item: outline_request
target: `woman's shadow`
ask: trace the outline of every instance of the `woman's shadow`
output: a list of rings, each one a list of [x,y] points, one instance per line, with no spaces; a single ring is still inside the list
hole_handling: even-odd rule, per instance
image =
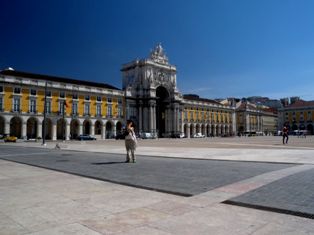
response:
[[[121,164],[126,162],[124,161],[120,161],[116,162],[100,162],[92,163],[90,164],[97,165],[104,165],[117,164]]]

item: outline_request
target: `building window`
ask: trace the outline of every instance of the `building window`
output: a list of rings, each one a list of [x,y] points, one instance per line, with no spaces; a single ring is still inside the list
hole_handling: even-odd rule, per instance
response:
[[[21,88],[17,87],[15,87],[14,90],[14,94],[20,94],[21,92]]]
[[[59,104],[59,112],[60,114],[64,114],[65,110],[64,107],[65,109],[64,101],[60,101]]]
[[[72,104],[72,113],[73,115],[77,115],[78,113],[78,103],[74,102]]]
[[[101,104],[97,104],[96,107],[96,114],[97,116],[101,116]]]
[[[88,101],[90,100],[90,96],[89,95],[85,95],[85,100]]]
[[[46,102],[46,113],[50,114],[51,112],[51,102],[52,101],[48,100]]]
[[[84,106],[84,115],[90,115],[90,104],[89,103],[85,103]]]
[[[32,113],[36,113],[36,100],[35,99],[31,99],[30,102],[29,112]]]
[[[13,104],[13,111],[16,112],[20,112],[20,98],[18,97],[14,97]]]
[[[118,98],[118,104],[122,105],[120,104],[122,104],[122,99],[120,98]]]
[[[112,103],[112,98],[110,97],[108,97],[107,100],[108,103]]]
[[[3,93],[3,86],[0,86],[0,93]]]
[[[64,91],[60,91],[59,97],[61,98],[65,98],[65,92]]]
[[[46,95],[47,97],[51,97],[51,91],[46,91]]]
[[[78,96],[75,92],[73,95],[72,93],[72,98],[73,100],[77,100],[78,98]]]
[[[30,95],[35,96],[36,96],[37,93],[35,89],[31,89],[30,91]]]
[[[112,115],[112,107],[113,106],[109,105],[107,107],[107,116],[111,117]]]
[[[96,99],[97,102],[101,102],[102,98],[101,96],[97,96]]]

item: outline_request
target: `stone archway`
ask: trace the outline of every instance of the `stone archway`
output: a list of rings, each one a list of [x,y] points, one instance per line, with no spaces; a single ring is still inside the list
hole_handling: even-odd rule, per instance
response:
[[[313,125],[312,124],[308,124],[307,126],[307,130],[309,135],[313,135]]]
[[[117,135],[117,134],[121,134],[122,132],[122,124],[119,120],[116,124],[116,137]]]
[[[194,125],[192,124],[190,124],[190,137],[193,137],[194,133]]]
[[[188,124],[184,124],[184,133],[185,137],[188,137],[189,136],[188,129]]]
[[[194,133],[200,133],[201,131],[200,125],[198,124],[196,124],[196,132]]]
[[[202,124],[201,129],[201,133],[206,136],[205,133],[206,135],[206,131],[205,124]]]
[[[66,122],[65,120],[61,118],[61,120],[60,118],[57,122],[57,139],[60,139],[65,140],[66,136]]]
[[[83,134],[88,135],[92,134],[91,133],[91,124],[90,120],[84,120],[83,125]]]
[[[167,109],[167,107],[169,104],[169,98],[170,96],[168,91],[165,87],[161,86],[159,86],[156,90],[156,96],[157,100],[156,105],[156,125],[157,133],[158,137],[163,137],[167,134],[169,134],[170,133],[166,133],[166,126],[167,118],[169,118],[166,113]]]
[[[47,140],[51,140],[52,138],[52,120],[48,118],[46,118],[46,124],[45,126],[45,121],[42,122],[42,128],[46,127],[45,132],[45,139]]]
[[[95,135],[101,135],[102,133],[102,127],[103,125],[101,121],[98,120],[96,121],[94,127],[95,125],[94,131],[95,129]]]
[[[77,119],[73,119],[72,121],[71,119],[70,128],[70,133],[71,139],[76,139],[79,135],[79,121]]]
[[[21,138],[22,136],[22,122],[21,118],[17,117],[13,117],[10,121],[10,135],[15,136],[18,138]]]
[[[209,124],[208,126],[207,124],[206,128],[207,132],[207,137],[210,137],[211,136],[210,129],[211,129]]]
[[[106,139],[109,139],[114,138],[113,128],[113,124],[109,121],[107,122],[106,123]]]
[[[36,118],[32,117],[30,117],[27,121],[27,139],[35,139],[37,136],[37,132],[38,122]]]
[[[1,115],[0,117],[0,135],[4,135],[5,133],[5,120]]]

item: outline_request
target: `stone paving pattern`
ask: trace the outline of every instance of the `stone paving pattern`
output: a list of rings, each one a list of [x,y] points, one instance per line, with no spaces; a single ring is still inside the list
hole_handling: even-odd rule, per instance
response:
[[[14,161],[61,171],[108,181],[145,188],[188,196],[194,195],[211,190],[218,187],[229,184],[271,171],[278,170],[289,167],[294,166],[293,164],[282,164],[260,163],[228,161],[202,160],[166,158],[141,156],[137,156],[137,163],[125,163],[125,155],[117,154],[112,154],[84,152],[51,150],[39,150],[35,148],[28,148],[25,156],[25,148],[19,147],[14,148],[15,155],[8,156],[7,152],[13,151],[11,147],[4,149],[0,155],[1,159]]]
[[[277,209],[295,214],[306,214],[303,216],[308,216],[314,219],[314,170],[313,169],[295,174],[284,178],[251,191],[238,197],[228,200],[228,202],[241,204],[249,206],[257,207],[261,207],[266,209],[275,210]]]
[[[223,234],[266,235],[271,234],[306,235],[313,234],[314,228],[314,220],[296,216],[230,205],[221,203],[249,192],[295,175],[300,177],[298,191],[306,188],[307,180],[302,180],[303,174],[314,169],[314,138],[299,139],[291,137],[289,146],[280,146],[281,138],[271,137],[254,137],[250,138],[214,138],[198,140],[173,140],[141,141],[137,153],[143,155],[181,157],[212,159],[239,160],[253,162],[276,162],[303,163],[303,165],[293,165],[289,167],[267,172],[210,190],[206,192],[189,197],[185,197],[111,183],[31,166],[8,161],[0,160],[0,235],[30,235],[89,234],[93,235],[106,234],[125,235],[158,234],[162,235],[189,234]],[[91,143],[76,142],[64,143],[60,151],[61,155],[65,150],[79,150],[87,152],[102,152],[121,154],[125,153],[122,142],[105,140]],[[44,147],[37,143],[28,143],[22,142],[14,144],[0,144],[0,152],[2,156],[12,156],[22,155],[11,149],[6,153],[4,146],[14,146],[37,147],[38,151],[34,154],[35,150],[25,148],[23,156],[37,156],[44,155],[49,158],[45,150],[54,148],[55,143],[49,142]],[[59,158],[61,164],[64,158]]]

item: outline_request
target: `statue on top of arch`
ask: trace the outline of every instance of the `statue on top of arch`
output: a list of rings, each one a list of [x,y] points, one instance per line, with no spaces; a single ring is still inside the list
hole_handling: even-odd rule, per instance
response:
[[[150,59],[154,61],[155,62],[163,64],[168,64],[168,59],[166,55],[165,54],[163,47],[162,48],[161,43],[158,43],[154,50],[151,51],[150,55]]]

